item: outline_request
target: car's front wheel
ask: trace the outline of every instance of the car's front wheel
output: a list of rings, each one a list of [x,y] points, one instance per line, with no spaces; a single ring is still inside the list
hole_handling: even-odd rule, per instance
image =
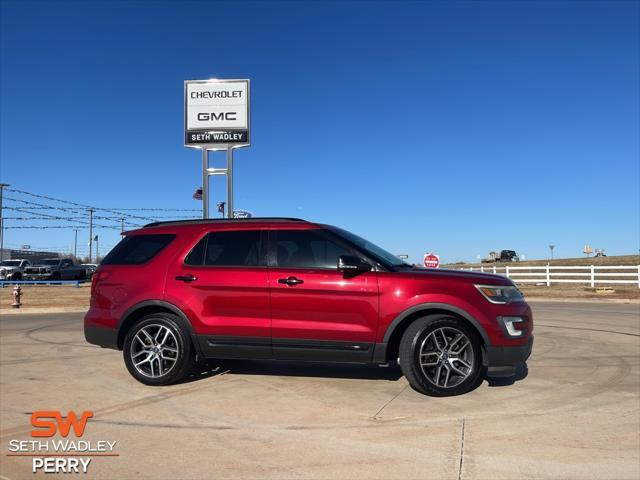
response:
[[[451,396],[465,393],[477,387],[481,381],[482,363],[482,356],[480,342],[475,331],[459,318],[443,315],[432,315],[414,321],[405,331],[401,340],[399,352],[401,369],[411,386],[421,393],[432,396]]]
[[[124,360],[127,368],[131,375],[139,381],[147,385],[166,385],[178,382],[190,373],[194,363],[195,353],[188,333],[175,316],[170,314],[152,314],[144,317],[130,329],[125,338],[123,349]]]

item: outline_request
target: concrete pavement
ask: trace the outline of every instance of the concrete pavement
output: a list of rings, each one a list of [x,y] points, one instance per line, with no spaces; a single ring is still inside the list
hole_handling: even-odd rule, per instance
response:
[[[121,353],[88,345],[83,340],[81,314],[11,315],[0,319],[0,433],[1,475],[8,478],[32,478],[30,458],[6,456],[10,439],[30,439],[30,412],[38,410],[94,410],[84,438],[116,440],[118,457],[93,458],[88,478],[406,478],[484,479],[489,478],[590,478],[635,479],[640,478],[640,305],[533,302],[536,341],[533,355],[514,383],[491,379],[467,395],[450,398],[429,398],[413,391],[395,366],[386,368],[345,365],[235,361],[213,362],[201,367],[187,383],[159,388],[145,387],[131,378],[123,365]]]

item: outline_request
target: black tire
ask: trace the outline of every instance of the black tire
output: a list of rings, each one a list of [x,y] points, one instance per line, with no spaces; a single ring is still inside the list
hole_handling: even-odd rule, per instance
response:
[[[426,395],[439,397],[461,395],[474,389],[482,382],[482,350],[477,333],[465,322],[455,317],[444,315],[432,315],[415,320],[404,333],[401,339],[399,351],[399,359],[401,370],[413,389]],[[454,342],[460,332],[468,341],[468,345],[461,354],[451,353],[457,349]],[[439,343],[445,352],[447,344],[453,345],[446,355],[432,347],[440,336]],[[439,362],[433,366],[421,366],[421,350],[432,352],[422,355],[423,363]],[[470,369],[463,366],[462,361],[470,365]],[[454,373],[456,369],[465,375]],[[435,378],[437,382],[443,385],[436,385]],[[463,340],[458,340],[459,346]]]
[[[176,383],[185,378],[192,370],[195,358],[195,351],[188,333],[176,316],[171,314],[160,313],[147,315],[131,327],[124,340],[123,353],[125,364],[130,374],[141,383],[152,386],[158,386]],[[141,338],[145,337],[145,332],[153,333],[156,328],[160,331],[160,327],[170,331],[171,335],[166,346],[178,350],[174,358],[172,352],[170,353],[164,351],[159,347],[155,347],[160,350],[157,355],[167,354],[173,358],[164,360],[156,357],[147,364],[135,366],[133,356],[137,354],[144,360],[146,355],[153,357],[154,353],[150,350],[142,352],[142,343],[136,337]],[[151,376],[158,367],[162,369],[163,365],[168,370],[160,375]],[[146,343],[152,344],[148,336],[146,336]],[[176,360],[169,365],[168,360]],[[151,370],[155,364],[155,369]]]
[[[56,281],[61,280],[61,274],[60,272],[56,272],[51,276],[51,280],[55,280]]]
[[[22,279],[22,274],[20,272],[15,272],[11,278],[11,280],[17,281],[21,281]]]

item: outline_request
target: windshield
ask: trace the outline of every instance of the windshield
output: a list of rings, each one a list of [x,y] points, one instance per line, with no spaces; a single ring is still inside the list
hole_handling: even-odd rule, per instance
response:
[[[365,239],[345,230],[335,227],[330,227],[330,229],[334,231],[339,235],[368,253],[373,257],[382,261],[382,262],[394,267],[407,266],[411,266],[400,259],[395,255],[372,243]]]
[[[59,261],[60,260],[54,259],[46,259],[39,262],[42,265],[58,265]]]
[[[20,265],[20,261],[18,260],[8,260],[6,261],[2,261],[0,264],[0,266],[11,266],[11,267]]]

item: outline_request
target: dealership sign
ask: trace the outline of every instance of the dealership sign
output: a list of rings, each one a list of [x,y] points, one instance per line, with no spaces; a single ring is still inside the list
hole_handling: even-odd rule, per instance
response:
[[[224,80],[212,79],[210,80],[189,80],[184,83],[184,98],[185,104],[184,115],[185,137],[185,146],[197,146],[202,147],[206,145],[236,147],[250,145],[249,129],[250,125],[250,83],[248,79],[238,80]]]
[[[424,256],[423,261],[424,267],[429,268],[439,268],[440,260],[438,255],[430,253],[426,253]]]

